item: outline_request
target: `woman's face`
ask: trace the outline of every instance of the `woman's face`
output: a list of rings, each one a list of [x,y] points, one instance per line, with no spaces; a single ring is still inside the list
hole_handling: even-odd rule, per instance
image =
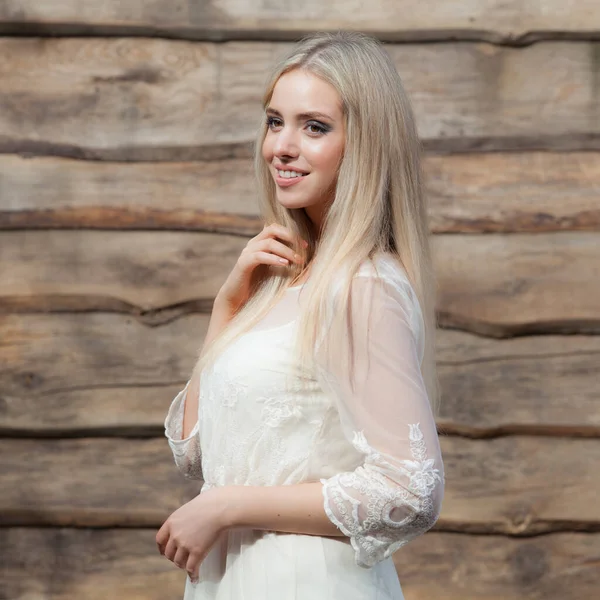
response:
[[[262,153],[276,185],[277,201],[287,208],[304,208],[314,225],[320,226],[327,204],[333,199],[337,178],[337,172],[344,148],[345,135],[341,99],[334,87],[320,78],[304,70],[296,69],[281,76],[276,84],[266,112],[268,127],[262,148]]]

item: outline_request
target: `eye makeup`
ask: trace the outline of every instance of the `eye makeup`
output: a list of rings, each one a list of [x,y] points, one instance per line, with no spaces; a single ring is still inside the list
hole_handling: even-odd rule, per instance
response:
[[[316,131],[309,131],[310,134],[322,135],[329,132],[332,128],[326,124],[315,121],[309,121],[305,126],[316,128]],[[271,129],[275,126],[277,126],[277,122],[282,120],[280,118],[271,116],[267,116],[266,121],[267,126]]]

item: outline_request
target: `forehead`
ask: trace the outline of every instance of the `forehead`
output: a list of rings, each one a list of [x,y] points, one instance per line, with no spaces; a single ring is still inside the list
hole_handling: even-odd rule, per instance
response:
[[[277,110],[283,114],[290,114],[309,112],[323,112],[334,118],[342,118],[341,99],[337,91],[332,85],[315,75],[305,70],[296,69],[281,76],[276,84],[268,106]]]

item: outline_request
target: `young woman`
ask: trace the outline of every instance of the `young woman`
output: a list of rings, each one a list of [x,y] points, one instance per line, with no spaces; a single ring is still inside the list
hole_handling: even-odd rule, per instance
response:
[[[395,67],[378,41],[358,33],[318,34],[302,40],[271,75],[264,98],[264,123],[258,135],[255,160],[265,228],[249,241],[216,297],[205,342],[189,381],[171,403],[164,428],[177,465],[186,477],[203,481],[201,493],[170,516],[155,537],[160,552],[188,573],[183,600],[379,600],[404,598],[391,554],[432,527],[440,514],[444,487],[444,470],[435,421],[438,393],[434,362],[435,302],[419,144],[413,112]]]

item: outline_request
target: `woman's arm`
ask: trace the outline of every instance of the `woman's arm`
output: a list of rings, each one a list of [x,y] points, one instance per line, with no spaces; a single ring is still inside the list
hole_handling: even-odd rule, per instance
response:
[[[219,501],[223,507],[223,524],[224,528],[235,527],[244,527],[255,529],[324,536],[344,536],[340,529],[333,524],[326,515],[323,504],[322,485],[319,481],[292,485],[272,486],[227,486],[212,489],[208,493],[215,493],[221,496]]]

